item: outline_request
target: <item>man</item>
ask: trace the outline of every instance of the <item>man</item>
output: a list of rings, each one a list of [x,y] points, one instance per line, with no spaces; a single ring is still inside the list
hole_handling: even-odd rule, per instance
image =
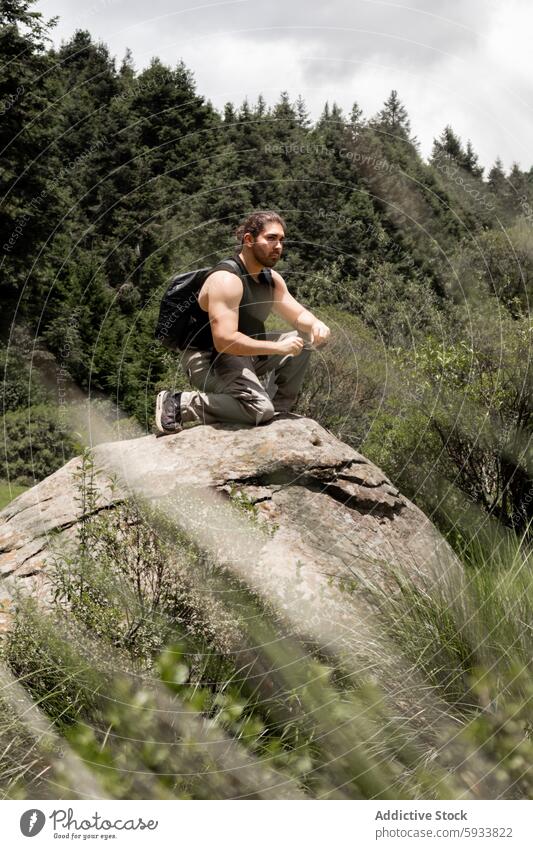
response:
[[[183,355],[182,364],[195,391],[173,393],[165,390],[158,394],[156,406],[156,429],[159,435],[179,432],[184,424],[225,422],[258,425],[269,420],[278,412],[289,412],[295,402],[305,374],[311,350],[328,343],[330,329],[291,296],[281,275],[272,270],[281,257],[286,228],[281,217],[273,211],[258,211],[250,215],[235,232],[242,250],[234,258],[240,264],[242,278],[226,269],[214,269],[206,279],[198,295],[198,304],[208,314],[215,350],[189,350]],[[266,333],[263,323],[271,311],[288,321],[296,330],[286,333]]]

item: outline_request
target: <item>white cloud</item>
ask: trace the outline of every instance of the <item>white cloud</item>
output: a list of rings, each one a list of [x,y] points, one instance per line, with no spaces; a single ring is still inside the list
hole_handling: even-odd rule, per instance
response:
[[[392,88],[396,88],[408,108],[413,128],[426,155],[430,152],[432,140],[448,122],[465,139],[470,138],[487,168],[499,154],[508,168],[514,159],[530,168],[533,134],[530,110],[533,61],[529,41],[533,26],[533,9],[526,0],[438,0],[411,0],[410,5],[384,0],[329,0],[329,4],[273,0],[267,4],[246,0],[215,3],[183,1],[180,9],[171,0],[152,0],[149,6],[139,0],[95,0],[88,6],[81,0],[40,0],[38,6],[46,15],[59,14],[63,17],[54,38],[67,38],[76,27],[86,28],[109,45],[111,52],[121,58],[130,46],[138,70],[146,66],[154,55],[173,66],[181,57],[196,76],[198,91],[220,108],[228,99],[238,104],[247,96],[253,103],[261,92],[269,103],[274,103],[285,88],[293,98],[302,93],[314,118],[319,114],[326,100],[335,100],[347,111],[357,99],[367,116],[376,112]]]

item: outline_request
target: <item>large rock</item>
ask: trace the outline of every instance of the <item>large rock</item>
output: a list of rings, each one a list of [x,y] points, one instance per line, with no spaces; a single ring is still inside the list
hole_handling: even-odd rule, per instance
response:
[[[95,446],[94,456],[100,495],[99,509],[109,509],[131,492],[157,502],[199,543],[213,550],[221,563],[274,604],[295,626],[325,643],[349,642],[357,624],[359,646],[365,617],[362,605],[369,583],[393,592],[392,572],[398,569],[411,580],[429,587],[447,578],[459,568],[451,550],[426,516],[396,489],[380,469],[310,419],[281,418],[257,428],[199,426],[165,438],[150,436]],[[46,594],[46,572],[52,540],[55,548],[75,536],[80,516],[80,504],[73,474],[81,465],[78,457],[9,504],[0,515],[0,569],[5,607],[13,585],[28,585],[32,592]],[[255,515],[254,523],[247,523],[231,505],[236,502],[247,505]],[[114,490],[109,486],[108,471],[118,476],[119,484]],[[351,593],[341,591],[348,581]]]

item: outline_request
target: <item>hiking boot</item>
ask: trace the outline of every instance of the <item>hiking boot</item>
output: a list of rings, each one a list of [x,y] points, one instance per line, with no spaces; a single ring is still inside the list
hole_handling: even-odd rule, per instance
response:
[[[161,436],[161,435],[177,433],[181,431],[182,427],[180,407],[181,393],[172,393],[166,389],[157,394],[155,420],[156,428],[156,435]]]

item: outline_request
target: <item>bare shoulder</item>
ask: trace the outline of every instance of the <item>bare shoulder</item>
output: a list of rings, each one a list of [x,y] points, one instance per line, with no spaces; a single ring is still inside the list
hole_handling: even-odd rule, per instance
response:
[[[198,301],[202,309],[207,312],[210,300],[214,301],[232,303],[237,299],[237,303],[242,299],[243,287],[241,279],[237,275],[223,269],[209,275],[202,286],[198,295]]]
[[[274,284],[274,289],[276,293],[282,293],[286,291],[287,287],[285,282],[283,278],[278,272],[271,268],[272,279]]]
[[[283,283],[285,282],[282,276],[276,270],[272,269],[270,269],[272,277],[274,281],[274,282],[279,283],[279,282]]]
[[[219,293],[227,292],[228,294],[232,294],[238,291],[242,291],[242,281],[238,275],[224,269],[209,274],[209,276],[203,285],[207,284],[210,292],[215,290]]]

